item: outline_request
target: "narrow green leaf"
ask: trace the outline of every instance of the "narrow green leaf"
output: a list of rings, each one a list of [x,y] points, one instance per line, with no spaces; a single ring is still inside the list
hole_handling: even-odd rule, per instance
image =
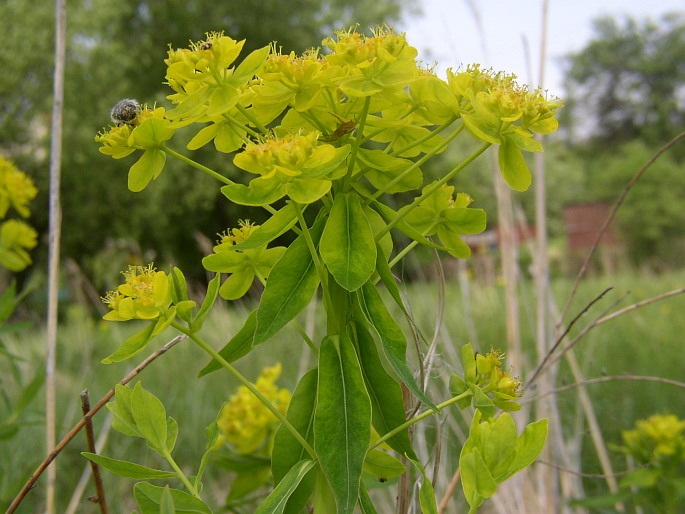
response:
[[[167,447],[167,421],[166,412],[162,402],[151,393],[144,389],[139,381],[133,389],[131,397],[131,411],[141,435],[149,444],[152,449],[163,455]]]
[[[315,367],[303,376],[294,391],[285,417],[295,429],[310,443],[313,439],[313,427],[318,377],[318,371]],[[274,436],[272,459],[272,473],[277,485],[294,465],[308,457],[307,453],[302,446],[285,427],[281,425]],[[285,512],[292,513],[298,513],[304,506],[312,493],[314,486],[315,475],[312,471],[300,483],[296,490],[290,496]]]
[[[315,466],[315,462],[310,460],[303,460],[291,468],[266,499],[258,508],[254,514],[282,514],[285,510],[286,505],[292,493],[296,490],[300,483],[310,470]]]
[[[81,455],[94,462],[100,466],[120,476],[140,480],[150,479],[171,478],[177,476],[174,472],[155,469],[130,462],[116,459],[88,452],[81,452]]]
[[[435,497],[435,493],[431,482],[426,475],[425,470],[418,460],[410,459],[415,468],[419,471],[422,476],[422,481],[419,493],[419,498],[421,509],[423,514],[438,514],[437,504]]]
[[[134,495],[142,514],[159,514],[164,488],[152,485],[146,482],[139,482],[134,487]],[[169,489],[175,508],[176,514],[212,514],[212,510],[201,501],[184,491],[173,489]]]
[[[218,353],[227,361],[231,363],[246,355],[250,352],[256,328],[256,320],[257,310],[250,313],[239,332],[234,335],[229,341]],[[217,361],[213,359],[200,371],[198,376],[201,377],[207,374],[222,368],[221,364]]]
[[[196,332],[200,330],[217,298],[220,285],[220,275],[218,272],[208,284],[206,295],[204,300],[199,310],[190,323],[190,328],[191,332]]]
[[[446,247],[436,244],[429,240],[410,225],[403,220],[401,220],[394,226],[397,229],[411,239],[412,239],[423,245],[439,250],[448,251]],[[375,204],[386,221],[389,223],[398,216],[398,213],[389,207],[377,201]]]
[[[402,300],[399,289],[388,263],[386,256],[387,255],[379,244],[377,247],[377,253],[376,270],[387,291],[388,291],[395,302],[405,315],[409,318],[409,314]]]
[[[378,514],[368,492],[366,485],[362,481],[360,488],[359,503],[361,510],[362,514]]]
[[[359,197],[356,192],[336,195],[330,214],[321,238],[320,252],[322,259],[337,282],[348,291],[354,291],[360,288],[371,276],[375,270],[376,258],[376,247],[373,232],[360,203]]]
[[[315,293],[319,285],[319,277],[305,238],[302,234],[291,244],[277,263],[272,268],[257,311],[253,345],[261,344],[274,335],[308,305]],[[318,245],[326,218],[322,218],[313,225],[309,232],[315,246]]]
[[[356,334],[358,345],[359,356],[366,385],[372,405],[373,425],[380,436],[384,435],[402,424],[406,422],[405,409],[400,386],[395,379],[390,376],[383,366],[374,340],[364,326],[357,325]],[[412,448],[407,429],[388,439],[388,444],[401,455],[406,455],[410,458],[417,458]]]
[[[118,349],[100,362],[107,364],[124,361],[135,355],[144,349],[147,344],[151,341],[153,332],[157,321],[152,321],[142,330],[126,339]]]
[[[21,394],[15,405],[13,410],[16,417],[18,415],[26,409],[31,402],[41,390],[45,380],[45,373],[37,372],[35,377],[22,389]]]
[[[376,330],[381,340],[384,353],[394,370],[403,382],[412,392],[418,398],[426,405],[437,412],[437,408],[420,389],[413,376],[406,362],[406,339],[401,329],[387,310],[374,284],[366,283],[358,292],[359,301],[366,318]]]
[[[364,383],[359,363],[351,341],[344,335],[324,338],[321,344],[319,358],[319,376],[317,402],[314,423],[314,440],[321,467],[335,496],[338,514],[352,514],[356,506],[363,463],[370,442],[371,404]]]
[[[517,191],[526,191],[532,183],[532,177],[521,151],[515,144],[506,137],[500,145],[498,153],[499,164],[501,173],[505,181],[510,188]]]
[[[167,429],[166,448],[169,453],[171,453],[175,447],[176,442],[178,434],[178,423],[171,417],[167,417]]]

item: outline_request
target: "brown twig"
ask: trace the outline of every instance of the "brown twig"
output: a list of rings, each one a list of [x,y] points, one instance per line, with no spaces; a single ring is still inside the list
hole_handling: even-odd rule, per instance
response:
[[[606,479],[609,475],[596,473],[594,474],[581,472],[562,467],[557,464],[538,459],[537,459],[535,463],[544,465],[558,470],[564,473],[570,474],[584,478],[589,478]],[[642,466],[624,471],[612,473],[611,477],[618,477],[627,475],[633,472],[637,469],[641,469],[649,466]]]
[[[565,331],[560,335],[544,357],[532,375],[532,376],[527,382],[525,388],[529,387],[536,379],[539,375],[552,355],[558,347],[574,325],[584,314],[588,312],[590,308],[612,289],[611,286],[603,291],[586,305],[575,317],[569,324]]]
[[[438,506],[438,514],[443,514],[446,510],[448,504],[460,480],[460,468],[458,467],[453,475],[451,480],[447,487],[443,496]]]
[[[10,514],[14,513],[27,494],[33,487],[44,471],[85,425],[88,419],[92,418],[115,394],[115,388],[112,388],[102,397],[94,407],[90,409],[84,417],[79,420],[56,446],[52,449],[44,460],[34,472],[10,505],[5,514]],[[180,335],[171,340],[137,366],[118,383],[118,385],[125,385],[138,375],[147,366],[153,361],[165,353],[174,346],[186,338],[186,335]]]
[[[547,396],[556,394],[587,385],[618,380],[625,381],[642,381],[657,382],[675,386],[685,389],[685,382],[678,381],[661,377],[655,376],[625,375],[608,376],[598,377],[571,384],[565,385],[540,394],[534,397],[518,402],[522,404],[532,403]]]
[[[607,315],[603,315],[609,310],[619,303],[625,295],[606,310],[602,314],[599,318],[589,324],[551,360],[544,366],[547,368],[559,360],[579,341],[591,330],[598,326],[639,308],[676,295],[685,293],[685,287],[658,295],[636,303]],[[532,379],[528,381],[527,386],[532,382],[536,375],[542,371],[542,363],[536,371]],[[568,332],[567,329],[552,349],[556,349],[561,340]]]
[[[82,410],[85,421],[85,431],[88,449],[92,453],[96,453],[96,449],[95,440],[91,417],[89,416],[90,406],[88,391],[84,389],[81,393]],[[100,468],[94,461],[90,461],[94,481],[96,490],[96,497],[91,499],[98,503],[102,514],[110,514],[106,500],[105,492],[100,473]]]
[[[617,211],[623,203],[627,195],[633,187],[646,171],[660,156],[685,137],[685,131],[677,135],[657,151],[648,161],[643,167],[639,169],[626,186],[622,192],[612,210],[599,231],[593,244],[580,270],[575,279],[571,293],[564,308],[557,325],[557,331],[559,330],[569,310],[572,301],[575,297],[580,281],[584,276],[587,270],[590,261],[594,255],[604,234],[613,220]]]

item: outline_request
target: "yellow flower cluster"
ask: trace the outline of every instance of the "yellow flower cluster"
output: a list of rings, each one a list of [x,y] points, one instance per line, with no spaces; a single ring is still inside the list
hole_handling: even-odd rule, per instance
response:
[[[255,452],[275,431],[279,421],[245,386],[241,386],[223,407],[217,423],[221,434],[221,440],[230,443],[238,453],[247,454]],[[281,365],[278,363],[271,367],[265,368],[255,384],[256,388],[284,415],[287,410],[291,395],[287,389],[280,388],[274,384],[281,372]]]
[[[483,392],[493,394],[494,398],[495,404],[501,408],[501,403],[514,402],[522,396],[522,385],[518,377],[511,377],[509,373],[503,370],[501,366],[504,358],[504,353],[493,348],[486,355],[478,354],[476,356],[477,384],[482,387]]]
[[[652,464],[656,461],[666,461],[685,462],[685,420],[680,420],[674,415],[654,415],[646,419],[637,421],[636,429],[622,432],[626,452],[634,458],[639,465]]]
[[[157,318],[168,309],[172,301],[169,282],[169,278],[164,272],[156,271],[152,264],[145,266],[129,266],[128,271],[122,272],[125,278],[125,283],[121,285],[115,290],[109,292],[102,300],[111,310],[103,318],[107,320],[120,321],[126,321],[132,319],[152,320]]]
[[[226,245],[233,246],[244,242],[249,238],[250,234],[256,230],[260,226],[251,223],[250,220],[239,220],[239,227],[227,230],[220,235],[219,245]]]
[[[0,265],[10,271],[15,272],[21,271],[30,265],[32,261],[28,252],[37,245],[37,233],[30,225],[20,220],[10,219],[0,224]],[[30,178],[24,173],[16,168],[14,164],[0,156],[0,220],[4,219],[11,207],[22,217],[27,218],[30,214],[29,204],[37,194],[37,189]]]

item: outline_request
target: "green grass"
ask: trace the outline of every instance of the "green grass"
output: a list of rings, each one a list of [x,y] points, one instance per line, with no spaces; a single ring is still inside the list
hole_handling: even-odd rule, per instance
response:
[[[682,338],[685,333],[685,297],[676,297],[643,308],[593,330],[574,348],[586,377],[626,374],[659,376],[683,380]],[[220,371],[198,380],[197,373],[207,362],[207,357],[189,341],[185,341],[150,366],[136,379],[164,401],[168,414],[178,420],[180,431],[175,457],[185,470],[192,474],[205,447],[204,427],[208,425],[238,384],[226,373]],[[78,307],[69,308],[59,332],[58,369],[58,439],[80,418],[79,392],[87,388],[93,404],[144,357],[138,356],[129,363],[105,365],[99,363],[136,327],[90,320]],[[439,335],[439,352],[432,371],[432,393],[437,401],[446,399],[446,385],[450,372],[460,369],[459,348],[471,339],[482,352],[493,346],[507,350],[502,286],[486,286],[470,281],[470,310],[473,319],[469,322],[457,278],[448,278],[445,284],[444,320]],[[588,386],[607,443],[620,443],[620,431],[631,427],[636,420],[654,413],[671,412],[685,418],[684,390],[658,383],[621,381]],[[631,291],[618,308],[682,286],[685,281],[685,271],[656,276],[631,274],[591,278],[583,283],[570,310],[571,318],[607,286],[615,288],[583,316],[571,331],[570,338],[626,292]],[[22,429],[13,439],[0,441],[0,498],[7,504],[44,456],[43,397],[38,397],[24,415]],[[287,328],[278,339],[265,343],[235,365],[250,379],[255,379],[263,367],[280,361],[285,369],[278,384],[293,389],[298,376],[315,364],[295,331]],[[45,334],[39,329],[4,337],[9,350],[16,356],[24,382],[43,367]],[[85,463],[79,454],[87,448],[81,433],[58,458],[58,512],[63,512]],[[408,286],[405,291],[418,326],[429,341],[432,337],[438,307],[435,284],[421,283]],[[218,309],[208,320],[203,336],[218,349],[238,330],[248,312],[243,308]],[[127,458],[148,466],[164,466],[141,441],[112,432],[102,453],[117,458]],[[533,351],[534,316],[533,285],[525,281],[521,288],[521,333],[529,364],[538,360]],[[130,512],[135,506],[131,501],[132,482],[105,473],[105,483],[112,512]],[[570,431],[577,423],[576,391],[572,390],[559,395],[565,427]],[[231,480],[219,471],[209,471],[204,489],[220,503]],[[15,398],[19,387],[6,358],[0,358],[1,385],[7,398]],[[454,468],[460,445],[451,437],[443,447],[443,473],[447,482]],[[36,512],[42,509],[44,478],[24,502],[19,512]],[[462,438],[466,424],[458,410],[449,414],[442,430]],[[588,438],[583,437],[583,470],[590,473],[598,472],[594,451]],[[429,452],[438,433],[433,419],[420,430],[420,447]],[[570,290],[570,281],[563,279],[552,284],[555,299],[563,307]],[[574,381],[563,362],[558,373],[558,385]],[[603,489],[601,481],[585,480],[586,490],[593,492]],[[107,412],[104,408],[95,420],[96,435],[104,423]],[[156,348],[174,336],[171,332],[156,339],[149,348]],[[98,512],[84,500],[78,512]],[[393,489],[374,491],[392,501]],[[301,315],[301,324],[307,326],[311,312]],[[616,457],[616,470],[624,469],[625,463]],[[322,330],[319,318],[314,324],[318,337]],[[8,405],[0,405],[0,417],[5,417]],[[533,368],[513,371],[524,376]],[[94,493],[90,484],[85,497]]]

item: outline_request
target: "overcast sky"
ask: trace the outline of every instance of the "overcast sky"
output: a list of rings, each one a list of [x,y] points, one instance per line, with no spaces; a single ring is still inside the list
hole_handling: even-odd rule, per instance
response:
[[[424,15],[408,17],[399,29],[406,32],[409,43],[418,48],[420,58],[428,63],[438,62],[437,70],[443,77],[446,67],[458,68],[461,64],[480,63],[483,67],[515,73],[522,83],[540,84],[539,71],[543,0],[419,0]],[[659,19],[663,13],[678,11],[685,14],[685,0],[549,0],[547,60],[543,85],[552,95],[563,96],[559,58],[571,52],[581,49],[592,36],[592,20],[603,15]],[[479,31],[477,16],[486,40]],[[530,65],[526,57],[528,51]],[[478,11],[475,15],[472,6]]]

